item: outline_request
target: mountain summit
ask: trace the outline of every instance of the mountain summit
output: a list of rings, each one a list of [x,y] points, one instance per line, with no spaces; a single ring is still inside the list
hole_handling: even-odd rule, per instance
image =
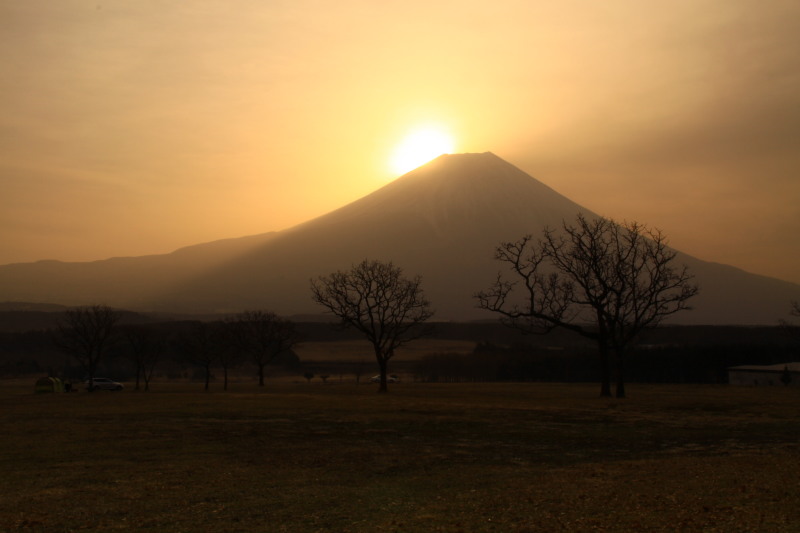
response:
[[[370,194],[337,210],[287,231],[287,235],[329,233],[335,228],[352,235],[359,235],[364,243],[355,246],[368,255],[384,248],[390,256],[403,243],[412,248],[438,246],[455,242],[480,245],[487,237],[492,239],[489,253],[498,242],[497,234],[508,240],[513,235],[521,235],[543,226],[560,224],[564,213],[576,214],[586,210],[492,153],[443,155],[408,173]],[[459,254],[474,255],[470,250],[461,250]]]
[[[283,231],[192,246],[164,255],[112,259],[88,263],[45,262],[0,266],[0,301],[48,302],[68,305],[102,303],[137,310],[188,312],[235,312],[250,308],[266,308],[285,315],[320,312],[310,299],[309,279],[348,267],[366,258],[393,262],[409,275],[421,274],[425,291],[437,313],[437,320],[494,319],[476,308],[472,295],[490,284],[501,267],[493,258],[494,248],[502,241],[515,240],[527,234],[538,235],[544,226],[558,228],[564,220],[573,221],[578,213],[597,216],[495,155],[488,153],[443,155],[358,200],[322,216]],[[689,265],[702,289],[694,303],[696,310],[675,317],[682,322],[710,324],[773,324],[786,313],[790,299],[800,299],[800,286],[682,255],[678,258]]]

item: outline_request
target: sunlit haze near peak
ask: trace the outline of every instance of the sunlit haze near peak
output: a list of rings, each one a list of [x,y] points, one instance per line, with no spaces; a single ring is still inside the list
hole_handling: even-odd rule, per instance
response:
[[[0,95],[0,264],[48,259],[79,261],[163,253],[198,243],[288,229],[349,204],[443,153],[491,152],[595,213],[659,227],[683,253],[800,283],[800,179],[800,31],[800,3],[796,0],[704,0],[587,2],[530,0],[441,2],[292,1],[288,2],[194,0],[190,2],[26,1],[0,0]]]
[[[453,138],[443,129],[433,126],[426,126],[415,130],[408,134],[397,147],[390,162],[391,170],[397,175],[406,173],[443,154],[453,153],[455,145]]]

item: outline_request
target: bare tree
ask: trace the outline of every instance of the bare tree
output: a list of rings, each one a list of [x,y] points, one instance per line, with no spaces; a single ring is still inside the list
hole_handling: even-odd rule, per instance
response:
[[[496,248],[495,258],[510,267],[514,281],[506,281],[500,273],[493,287],[477,294],[479,307],[500,314],[504,323],[525,332],[545,333],[559,327],[573,331],[597,342],[601,368],[601,396],[611,396],[609,354],[614,353],[616,365],[616,397],[624,397],[624,354],[633,339],[645,328],[656,326],[667,316],[690,308],[686,302],[699,292],[687,268],[673,266],[677,253],[668,247],[665,236],[660,232],[636,223],[617,224],[612,220],[600,218],[590,220],[579,213],[576,226],[564,222],[562,233],[546,228],[537,243],[529,235],[515,242],[505,242]],[[514,292],[519,285],[521,294]]]
[[[362,376],[365,370],[365,366],[366,362],[363,357],[359,357],[359,358],[354,367],[354,373],[357,385],[359,384]]]
[[[353,328],[362,333],[372,345],[380,371],[380,392],[387,392],[387,365],[397,348],[428,333],[429,329],[422,326],[433,314],[421,288],[421,276],[410,279],[403,277],[402,270],[391,263],[369,260],[365,260],[345,272],[340,271],[311,281],[312,300],[326,308],[340,319],[339,328]]]
[[[140,390],[140,381],[144,379],[144,390],[149,390],[149,384],[157,364],[166,348],[167,340],[164,334],[143,326],[137,325],[125,327],[124,334],[129,346],[131,359],[136,367],[136,375],[135,390]]]
[[[217,360],[223,372],[223,390],[228,391],[229,375],[230,371],[242,363],[242,355],[235,346],[227,342],[223,342],[219,347],[217,355]],[[227,338],[227,336],[224,332],[223,336]]]
[[[259,387],[264,387],[265,368],[279,356],[288,351],[299,342],[299,335],[293,322],[282,318],[272,312],[260,310],[249,310],[238,314],[227,321],[231,340],[235,348],[241,353],[248,354],[258,370]]]
[[[220,351],[222,338],[219,323],[195,322],[190,330],[183,333],[178,341],[177,350],[181,359],[193,365],[201,367],[204,372],[204,390],[208,391],[210,386],[211,372],[212,367],[219,361],[218,355]]]
[[[781,319],[779,322],[781,329],[789,335],[797,339],[800,339],[800,325]],[[792,301],[790,305],[789,315],[796,317],[800,317],[800,302]]]
[[[71,308],[65,311],[64,316],[58,323],[54,339],[59,348],[76,359],[86,373],[89,385],[88,389],[91,393],[94,389],[93,385],[97,368],[102,359],[114,343],[115,328],[121,317],[120,313],[105,305],[94,305]]]

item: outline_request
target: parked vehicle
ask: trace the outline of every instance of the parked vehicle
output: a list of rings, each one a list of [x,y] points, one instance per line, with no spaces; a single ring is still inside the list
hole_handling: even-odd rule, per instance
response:
[[[399,377],[393,374],[391,375],[387,375],[386,379],[388,384],[389,383],[396,383],[400,381]],[[380,381],[380,375],[374,375],[370,380],[370,382],[375,383],[379,383]]]
[[[87,389],[92,388],[96,390],[101,390],[118,391],[123,389],[125,387],[120,383],[112,380],[108,378],[95,377],[91,384],[89,379],[85,383]]]

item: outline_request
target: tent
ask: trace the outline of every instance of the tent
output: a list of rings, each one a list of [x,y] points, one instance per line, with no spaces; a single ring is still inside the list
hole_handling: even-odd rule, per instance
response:
[[[37,380],[35,386],[35,393],[64,392],[64,387],[63,383],[59,378],[51,377],[42,377]]]

